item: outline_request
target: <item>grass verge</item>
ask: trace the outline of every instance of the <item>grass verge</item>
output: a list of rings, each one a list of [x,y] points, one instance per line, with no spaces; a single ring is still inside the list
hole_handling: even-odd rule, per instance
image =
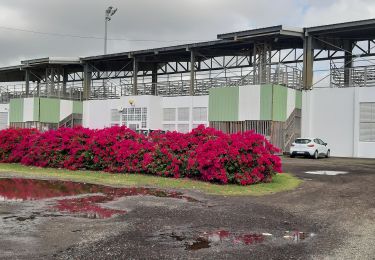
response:
[[[112,174],[103,172],[89,171],[72,171],[60,169],[46,168],[30,167],[18,164],[10,164],[0,163],[0,177],[12,176],[13,177],[54,179],[67,180],[97,184],[117,186],[143,186],[173,189],[188,189],[201,191],[208,194],[232,196],[250,195],[257,196],[271,194],[283,191],[292,190],[299,186],[301,180],[289,174],[283,173],[274,177],[272,183],[264,183],[248,186],[232,185],[220,185],[186,179],[177,179],[137,174]]]

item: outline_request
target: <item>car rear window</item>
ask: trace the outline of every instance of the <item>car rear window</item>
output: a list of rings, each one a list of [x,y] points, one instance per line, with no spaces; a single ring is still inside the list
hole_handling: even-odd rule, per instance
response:
[[[297,139],[296,138],[295,143],[300,144],[307,144],[312,141],[310,140],[312,139]]]

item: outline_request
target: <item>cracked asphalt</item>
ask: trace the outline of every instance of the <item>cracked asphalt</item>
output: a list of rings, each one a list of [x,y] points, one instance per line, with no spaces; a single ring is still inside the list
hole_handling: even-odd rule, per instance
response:
[[[230,197],[209,195],[194,191],[181,191],[186,195],[195,198],[200,202],[149,196],[132,196],[105,203],[105,207],[126,210],[126,214],[107,219],[90,219],[46,210],[55,200],[51,199],[35,201],[0,201],[0,259],[7,259],[374,259],[375,251],[375,160],[364,159],[331,158],[318,160],[284,157],[283,162],[283,170],[305,180],[296,190],[258,197]],[[317,170],[345,171],[349,174],[333,176],[308,174],[304,172]],[[1,176],[12,176],[11,172]],[[294,234],[302,234],[300,238]]]

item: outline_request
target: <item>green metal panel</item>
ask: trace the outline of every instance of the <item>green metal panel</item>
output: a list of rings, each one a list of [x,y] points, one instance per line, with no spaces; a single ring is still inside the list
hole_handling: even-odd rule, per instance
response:
[[[272,100],[273,86],[271,85],[262,85],[260,88],[260,120],[271,120],[272,116]]]
[[[296,92],[296,96],[295,99],[296,97],[295,103],[296,105],[294,106],[298,109],[302,109],[302,91],[297,90]]]
[[[24,104],[24,99],[20,98],[21,99],[12,99],[10,100],[9,111],[9,121],[12,122],[23,122]]]
[[[282,86],[278,85],[274,85],[273,88],[273,98],[272,117],[273,121],[286,121],[287,117],[287,101],[288,91],[287,87]]]
[[[81,101],[73,101],[73,113],[79,114],[83,114],[83,102]]]
[[[60,100],[58,99],[40,98],[39,102],[40,102],[39,106],[36,107],[37,110],[39,107],[40,118],[39,122],[48,123],[59,123],[60,113]]]
[[[40,99],[38,98],[34,98],[33,117],[33,121],[39,121],[39,117],[40,103]]]
[[[238,121],[239,99],[239,87],[225,87],[223,88],[213,88],[209,90],[209,121]]]

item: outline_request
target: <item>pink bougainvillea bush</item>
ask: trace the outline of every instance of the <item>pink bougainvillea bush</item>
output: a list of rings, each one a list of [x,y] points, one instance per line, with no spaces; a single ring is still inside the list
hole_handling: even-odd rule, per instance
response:
[[[246,185],[262,182],[269,182],[276,173],[281,171],[281,160],[275,153],[280,151],[267,141],[264,136],[250,132],[231,134],[225,134],[212,128],[201,126],[186,134],[174,132],[163,133],[155,130],[149,137],[137,133],[125,127],[116,127],[94,130],[80,127],[72,129],[64,128],[42,132],[32,129],[8,129],[0,131],[0,162],[8,162],[45,167],[65,168],[72,170],[101,170],[114,173],[136,173],[178,178],[188,178],[224,184],[231,183]]]
[[[19,162],[22,157],[20,150],[20,144],[27,139],[28,139],[38,133],[38,131],[31,129],[6,129],[0,131],[0,162]]]

